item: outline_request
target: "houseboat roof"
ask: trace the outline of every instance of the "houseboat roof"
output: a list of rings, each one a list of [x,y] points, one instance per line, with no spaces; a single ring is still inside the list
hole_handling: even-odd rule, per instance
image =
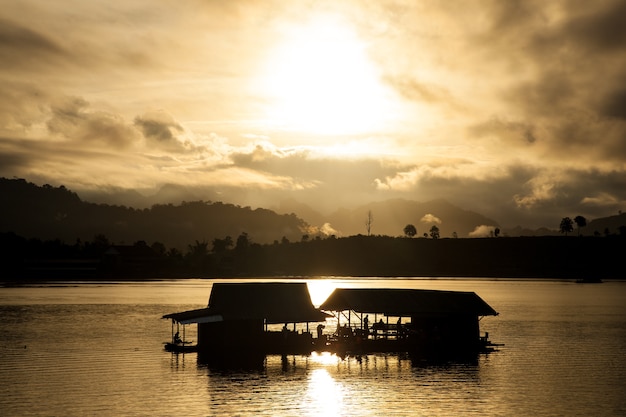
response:
[[[337,289],[320,305],[320,310],[333,311],[343,311],[350,310],[362,313],[383,313],[388,315],[407,316],[450,315],[464,314],[478,316],[497,315],[498,313],[474,292],[443,291],[437,290],[397,289],[348,288],[350,289]]]
[[[279,323],[308,322],[324,321],[328,315],[313,306],[306,283],[294,283],[271,282],[267,283],[214,283],[212,289],[207,308],[168,314],[162,317],[172,319],[182,324],[237,320],[264,320],[268,324]]]

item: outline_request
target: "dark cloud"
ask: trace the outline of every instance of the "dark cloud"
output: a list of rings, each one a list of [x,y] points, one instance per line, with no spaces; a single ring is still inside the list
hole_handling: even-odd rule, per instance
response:
[[[0,137],[0,176],[9,177],[9,178],[26,166],[36,157],[25,150],[28,150],[28,142],[24,142],[6,137]]]
[[[561,117],[564,112],[569,112],[577,108],[588,105],[586,103],[582,103],[580,95],[583,91],[579,90],[579,86],[572,80],[568,73],[561,70],[547,70],[538,75],[535,79],[512,85],[509,91],[503,95],[503,99],[509,100],[528,117],[533,118]]]
[[[573,40],[584,44],[589,48],[595,51],[606,52],[619,52],[624,53],[624,46],[626,43],[626,32],[624,24],[626,21],[626,2],[619,0],[610,2],[598,2],[599,8],[587,14],[575,17],[568,22],[564,27],[564,32],[572,36]]]
[[[312,151],[304,150],[281,150],[260,146],[256,146],[250,153],[237,152],[231,155],[231,159],[236,166],[282,176],[294,176],[309,181],[318,182],[320,187],[339,188],[346,186],[350,189],[355,191],[359,189],[371,191],[374,180],[379,177],[393,173],[395,168],[386,166],[385,161],[374,159],[345,160],[328,157],[315,156]]]
[[[120,116],[109,112],[91,110],[88,102],[81,97],[64,97],[51,106],[52,116],[47,123],[48,131],[74,141],[86,143],[91,142],[97,142],[113,146],[126,146],[137,140],[138,136],[137,131],[123,120]]]
[[[162,142],[169,142],[175,140],[177,133],[182,133],[184,129],[182,127],[172,116],[164,112],[151,112],[135,118],[135,125],[140,127],[145,137],[151,139]]]
[[[621,0],[563,0],[559,2],[499,0],[428,2],[307,2],[258,6],[256,2],[209,2],[198,0],[175,9],[129,2],[106,6],[86,1],[72,6],[32,2],[32,15],[22,16],[23,6],[4,5],[0,29],[0,170],[3,176],[89,187],[93,184],[148,188],[168,182],[184,185],[208,184],[215,199],[267,208],[288,197],[328,211],[396,197],[425,201],[440,197],[509,225],[557,227],[562,216],[582,214],[590,220],[616,210],[626,201],[623,164],[626,159],[626,32],[626,3]],[[323,151],[335,138],[299,134],[249,122],[262,119],[274,99],[251,86],[269,52],[317,12],[340,12],[358,23],[359,35],[398,105],[397,122],[389,131],[371,133],[385,138],[390,153],[405,162],[390,163],[382,158],[333,157]],[[164,111],[145,112],[154,108],[176,109],[176,118]],[[63,93],[79,95],[59,99]],[[338,136],[336,143],[351,140]],[[266,141],[252,148],[256,140]]]
[[[562,170],[546,167],[534,167],[520,163],[501,168],[497,175],[473,178],[459,171],[456,175],[451,175],[444,171],[431,170],[415,179],[411,187],[400,191],[389,190],[386,195],[390,197],[401,197],[424,201],[436,198],[443,198],[461,207],[481,213],[507,227],[519,225],[531,227],[547,226],[556,229],[561,218],[580,214],[590,219],[606,216],[608,210],[616,212],[626,204],[626,177],[619,171],[606,172],[596,169],[583,168]],[[604,204],[592,203],[599,200],[609,202]]]
[[[532,144],[536,142],[537,138],[532,124],[525,122],[503,120],[499,118],[492,118],[490,120],[472,125],[468,129],[471,135],[480,137],[493,135],[510,144]]]
[[[602,113],[607,116],[612,117],[618,118],[626,120],[626,88],[619,88],[614,91],[608,94],[602,107]]]
[[[256,195],[259,201],[267,201],[268,207],[285,198],[294,198],[319,209],[329,211],[344,206],[350,207],[386,198],[386,194],[376,189],[376,178],[394,175],[398,168],[380,159],[348,160],[317,156],[311,151],[304,150],[278,151],[260,145],[249,152],[241,152],[230,155],[235,166],[275,176],[292,178],[293,189],[264,190],[262,195]],[[252,194],[252,190],[247,190],[248,195]]]
[[[49,63],[51,58],[67,55],[65,50],[53,40],[47,36],[35,30],[20,25],[14,22],[4,19],[0,19],[0,60],[5,70],[8,68],[18,68],[22,70],[28,68],[39,69],[43,62]]]

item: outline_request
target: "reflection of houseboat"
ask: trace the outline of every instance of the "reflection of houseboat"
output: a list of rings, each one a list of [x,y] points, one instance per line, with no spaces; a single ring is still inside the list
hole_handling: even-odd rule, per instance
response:
[[[230,359],[236,361],[246,358],[261,358],[268,354],[307,354],[315,350],[359,354],[378,352],[407,352],[425,357],[455,355],[459,353],[476,353],[487,349],[491,345],[486,336],[480,337],[479,321],[482,316],[497,315],[496,311],[473,292],[464,292],[402,289],[336,289],[318,309],[313,307],[306,283],[215,283],[211,293],[207,308],[169,314],[162,317],[172,320],[172,331],[180,325],[197,324],[197,348],[200,359],[218,360]],[[336,328],[323,333],[324,323],[330,317],[336,318]],[[312,322],[317,331],[317,338],[313,337],[309,327]]]

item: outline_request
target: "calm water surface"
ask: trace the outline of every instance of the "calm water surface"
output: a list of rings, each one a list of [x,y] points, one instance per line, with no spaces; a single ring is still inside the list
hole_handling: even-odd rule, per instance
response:
[[[491,340],[506,344],[497,352],[479,356],[477,363],[425,366],[398,355],[377,355],[343,359],[328,355],[268,357],[265,368],[259,371],[215,371],[197,363],[195,354],[177,355],[164,352],[162,343],[170,337],[170,322],[160,318],[163,314],[206,306],[213,281],[202,280],[162,281],[143,283],[59,283],[0,288],[0,413],[4,416],[84,416],[89,415],[144,416],[189,415],[348,416],[413,415],[436,416],[453,415],[520,416],[626,415],[626,282],[607,282],[603,284],[576,284],[570,281],[460,280],[435,279],[383,280],[324,279],[307,281],[314,304],[319,305],[335,287],[362,286],[474,291],[501,314],[497,317],[486,317],[481,322],[481,331],[489,331]],[[190,325],[187,338],[195,337]]]

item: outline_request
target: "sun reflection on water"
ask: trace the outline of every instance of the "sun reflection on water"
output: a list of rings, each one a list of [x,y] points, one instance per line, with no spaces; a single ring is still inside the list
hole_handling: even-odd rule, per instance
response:
[[[333,416],[340,415],[345,408],[343,402],[345,388],[333,378],[326,369],[314,369],[309,375],[306,394],[303,399],[302,410],[308,410],[311,415]]]

